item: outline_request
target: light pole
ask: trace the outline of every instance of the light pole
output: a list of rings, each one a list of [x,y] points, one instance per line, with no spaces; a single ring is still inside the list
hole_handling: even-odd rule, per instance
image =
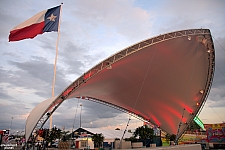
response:
[[[82,108],[82,104],[80,104],[81,108],[80,117],[80,129],[81,127],[81,120]]]
[[[80,104],[81,108],[80,117],[80,126],[79,131],[79,135],[81,135],[81,120],[82,108],[82,104]]]
[[[121,148],[122,140],[122,138],[121,137],[118,147],[119,150]],[[124,124],[120,124],[121,128],[121,132],[122,130],[122,125]]]
[[[11,117],[11,124],[10,129],[11,131],[12,125],[13,117]]]

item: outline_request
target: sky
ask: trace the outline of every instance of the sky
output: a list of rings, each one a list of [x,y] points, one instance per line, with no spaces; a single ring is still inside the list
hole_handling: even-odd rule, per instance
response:
[[[64,2],[62,9],[59,40],[55,90],[55,96],[59,94],[69,85],[85,72],[106,58],[127,47],[141,41],[158,35],[180,30],[205,28],[210,29],[213,38],[216,55],[216,67],[212,87],[206,102],[199,116],[204,123],[221,123],[225,121],[225,16],[225,0],[150,0],[69,0]],[[57,32],[46,33],[39,35],[33,39],[28,39],[15,42],[8,42],[9,33],[11,29],[38,13],[44,10],[60,5],[62,1],[57,0],[41,1],[43,0],[35,1],[25,0],[21,1],[13,0],[0,0],[0,53],[1,57],[0,62],[0,130],[10,128],[12,132],[22,134],[24,130],[27,116],[36,105],[51,97],[52,84],[57,37]],[[76,130],[80,125],[80,117],[83,128],[100,128],[104,130],[119,128],[124,130],[129,116],[117,110],[93,102],[81,100],[75,98],[64,101],[53,115],[53,124],[60,128],[71,131],[73,126]],[[132,118],[129,127],[131,129],[135,129],[143,123],[139,120]],[[47,121],[45,127],[50,126]]]

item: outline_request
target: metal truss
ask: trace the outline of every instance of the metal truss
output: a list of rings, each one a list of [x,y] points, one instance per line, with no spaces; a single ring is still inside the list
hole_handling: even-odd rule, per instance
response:
[[[201,90],[200,92],[202,95],[202,99],[200,100],[199,107],[196,108],[192,115],[192,119],[188,120],[190,121],[186,123],[189,124],[194,118],[195,116],[199,115],[199,114],[203,108],[208,97],[209,93],[210,90],[212,85],[215,69],[215,52],[214,45],[212,39],[211,34],[204,34],[202,35],[198,35],[196,38],[196,39],[198,42],[203,44],[206,48],[208,55],[208,70],[207,79],[204,90]],[[186,130],[188,126],[186,126],[183,130],[179,132],[177,136],[180,137]]]

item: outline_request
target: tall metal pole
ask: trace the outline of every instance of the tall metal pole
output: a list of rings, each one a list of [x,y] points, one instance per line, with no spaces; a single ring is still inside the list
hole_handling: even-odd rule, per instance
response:
[[[12,129],[12,125],[13,117],[11,117],[11,122],[10,131]]]
[[[81,108],[80,117],[80,126],[79,131],[79,135],[81,135],[81,120],[82,108],[82,104],[80,104]]]
[[[80,129],[81,127],[81,120],[82,108],[82,104],[80,104],[81,108],[80,117]]]
[[[61,3],[60,10],[59,18],[58,31],[58,36],[56,44],[56,52],[54,64],[54,72],[52,84],[52,97],[54,97],[54,89],[56,77],[56,69],[58,54],[58,46],[60,35],[60,28],[61,20],[62,6],[63,3]],[[52,113],[50,117],[49,120],[50,118],[49,123],[49,127],[51,131],[52,127]],[[52,112],[52,109],[51,110]]]

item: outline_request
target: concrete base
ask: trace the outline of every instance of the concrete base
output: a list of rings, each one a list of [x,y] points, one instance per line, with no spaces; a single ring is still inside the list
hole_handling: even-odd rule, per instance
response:
[[[199,144],[190,144],[188,145],[179,145],[171,146],[155,147],[144,148],[128,149],[117,149],[120,150],[147,150],[145,149],[150,150],[202,150],[201,147],[201,145]]]

